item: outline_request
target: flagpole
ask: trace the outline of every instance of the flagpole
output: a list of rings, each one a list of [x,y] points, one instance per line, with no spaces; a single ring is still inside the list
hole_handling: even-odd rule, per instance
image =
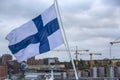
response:
[[[54,2],[56,5],[56,7],[57,9],[60,22],[63,32],[64,38],[64,44],[68,53],[69,53],[69,56],[72,62],[73,68],[75,72],[75,74],[76,80],[78,80],[78,75],[76,70],[74,61],[73,60],[72,55],[70,51],[68,42],[66,36],[65,31],[63,27],[62,20],[61,18],[59,9],[57,0],[54,0]]]

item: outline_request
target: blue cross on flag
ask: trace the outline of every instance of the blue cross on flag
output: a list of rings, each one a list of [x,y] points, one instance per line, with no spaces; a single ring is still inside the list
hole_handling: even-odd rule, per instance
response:
[[[53,3],[53,5],[42,13],[42,14],[26,23],[10,32],[7,36],[6,38],[9,42],[9,46],[8,46],[10,50],[14,55],[18,61],[19,62],[23,62],[21,61],[27,60],[27,59],[39,54],[44,53],[51,50],[55,48],[61,44],[63,43],[63,39],[60,29],[58,21],[57,16],[55,9],[55,5]]]

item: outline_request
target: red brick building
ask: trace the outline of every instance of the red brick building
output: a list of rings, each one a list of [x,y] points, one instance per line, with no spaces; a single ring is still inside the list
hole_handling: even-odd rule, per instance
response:
[[[9,67],[0,65],[0,80],[5,77],[7,76],[8,72],[8,68]]]
[[[33,57],[27,60],[27,62],[28,65],[42,65],[43,64],[43,60],[39,59],[40,60],[35,59],[35,57]]]
[[[8,67],[8,69],[12,69],[13,70],[13,74],[15,74],[19,72],[21,65],[21,64],[16,61],[18,60],[11,60],[13,61],[9,61],[7,65]]]
[[[1,60],[3,65],[7,65],[7,64],[11,59],[12,61],[12,55],[8,54],[4,54],[1,59],[3,60]]]

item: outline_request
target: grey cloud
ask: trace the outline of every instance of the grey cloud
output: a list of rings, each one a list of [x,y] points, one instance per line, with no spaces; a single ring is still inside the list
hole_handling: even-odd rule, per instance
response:
[[[101,19],[94,17],[93,17],[89,15],[86,14],[86,16],[84,16],[80,14],[79,16],[71,15],[73,16],[66,15],[66,19],[63,20],[63,23],[66,25],[64,26],[69,28],[71,27],[75,28],[73,27],[78,27],[79,29],[84,28],[108,28],[106,29],[113,28],[111,29],[115,28],[119,28],[119,24],[115,21],[117,20],[113,18],[102,18],[104,19],[100,18]]]
[[[102,18],[113,18],[114,16],[114,12],[116,12],[116,9],[112,7],[113,8],[109,7],[110,8],[106,7],[108,8],[104,7],[100,9],[98,9],[96,8],[93,12],[92,9],[89,13],[88,11],[89,15],[94,16],[94,17],[99,19]]]
[[[113,6],[120,6],[120,0],[102,0],[103,4]]]
[[[89,23],[84,22],[78,26],[80,26],[80,28],[83,27],[95,29],[95,28],[102,29],[100,28],[107,29],[118,29],[119,27],[119,25],[118,24],[113,22],[113,23],[106,22],[94,21],[95,20],[88,22]],[[86,23],[86,24],[85,25],[85,23]]]
[[[92,28],[88,27],[90,28],[86,27],[78,27],[74,26],[64,29],[67,30],[67,36],[69,41],[71,42],[78,41],[78,42],[81,41],[79,42],[83,41],[95,38],[107,38],[105,39],[109,38],[107,39],[113,39],[113,40],[117,38],[118,37],[120,37],[118,34],[120,34],[119,30],[120,30],[117,26],[117,28],[113,26],[113,27],[110,28],[109,26],[107,27],[103,25],[105,27],[99,28],[94,28],[90,27]]]
[[[107,52],[108,42],[120,36],[117,34],[120,34],[119,29],[120,26],[119,21],[120,21],[119,17],[120,17],[119,13],[120,9],[118,5],[118,4],[113,3],[115,4],[108,2],[109,3],[105,3],[106,0],[105,1],[101,3],[99,3],[102,0],[67,0],[65,1],[59,0],[59,5],[62,18],[68,41],[72,47],[77,45],[81,48],[89,49],[88,48],[94,52],[96,49],[96,53],[98,51],[105,52],[103,53]],[[7,26],[0,30],[0,38],[2,38],[12,29],[22,24],[26,21],[35,17],[38,15],[47,8],[48,8],[50,3],[52,1],[48,0],[47,1],[37,0],[10,0],[10,2],[9,4],[9,0],[1,0],[0,3],[0,19],[1,17],[0,23],[0,27],[3,26]],[[8,42],[3,39],[1,39],[0,42],[2,42],[3,47],[6,49],[7,43]],[[97,2],[98,1],[98,3],[100,5],[97,5]],[[116,7],[113,7],[117,5],[117,9]],[[51,1],[50,2],[46,2],[49,1]],[[111,5],[113,6],[108,6]],[[102,4],[104,3],[104,5]],[[2,47],[1,49],[3,49]],[[111,0],[110,1],[112,2]],[[114,3],[114,0],[113,1]]]
[[[0,20],[0,25],[2,22],[2,20]]]
[[[65,2],[69,4],[67,4],[62,6],[61,9],[65,12],[72,13],[76,14],[74,13],[79,13],[83,11],[86,11],[90,9],[93,3],[93,1],[91,0],[79,0],[69,1],[69,0]],[[62,5],[62,4],[61,3],[61,5]],[[64,7],[66,8],[63,8]]]
[[[15,1],[17,0],[11,0],[9,4],[9,0],[4,0],[6,1],[1,0],[3,1],[0,1],[0,8],[1,14],[0,12],[1,16],[9,16],[10,18],[10,16],[14,18],[22,17],[25,18],[35,17],[35,16],[40,14],[40,13],[46,8],[41,6],[45,5],[43,6],[47,5],[43,3],[44,4],[40,3],[39,2],[39,1],[25,0],[21,0]]]
[[[66,10],[71,11],[73,12],[71,13],[77,13],[83,11],[89,10],[91,8],[91,4],[79,4],[75,5],[72,5],[67,7]]]

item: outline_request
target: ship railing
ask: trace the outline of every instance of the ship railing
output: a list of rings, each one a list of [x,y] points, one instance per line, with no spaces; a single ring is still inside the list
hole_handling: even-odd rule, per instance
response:
[[[107,77],[82,77],[78,79],[81,80],[120,80],[120,77],[113,77],[115,78]],[[74,78],[70,78],[68,79],[61,79],[64,80],[77,80]],[[57,80],[61,80],[59,79],[54,79]]]
[[[81,80],[120,80],[120,77],[112,77],[114,78],[110,77],[82,77],[78,79]]]
[[[115,78],[107,77],[82,77],[78,79],[81,80],[120,80],[120,77],[113,77]],[[56,78],[53,80],[77,80],[74,78],[62,79]],[[32,79],[24,79],[27,80],[46,80],[44,79],[34,79],[30,78]]]

